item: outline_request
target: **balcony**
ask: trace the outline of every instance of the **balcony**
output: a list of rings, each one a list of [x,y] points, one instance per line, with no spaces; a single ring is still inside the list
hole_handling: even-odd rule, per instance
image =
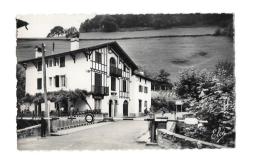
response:
[[[93,95],[98,96],[104,96],[105,94],[105,96],[109,95],[109,87],[102,86],[98,86],[92,85],[92,89],[91,90],[93,94]]]
[[[110,66],[110,76],[118,77],[122,77],[122,69],[120,69],[114,66]]]

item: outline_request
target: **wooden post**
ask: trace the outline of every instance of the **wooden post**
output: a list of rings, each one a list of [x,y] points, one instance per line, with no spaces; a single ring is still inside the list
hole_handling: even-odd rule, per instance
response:
[[[47,119],[47,136],[50,132],[50,119],[48,106],[47,93],[46,78],[46,72],[45,57],[45,46],[43,42],[42,44],[42,59],[43,75],[43,81],[44,95],[45,111],[45,119]]]

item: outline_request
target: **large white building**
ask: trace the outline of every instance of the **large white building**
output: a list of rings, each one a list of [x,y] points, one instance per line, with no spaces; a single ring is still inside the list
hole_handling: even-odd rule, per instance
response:
[[[48,92],[53,92],[63,90],[72,90],[79,89],[91,92],[91,94],[86,98],[90,106],[80,99],[77,100],[74,106],[76,110],[83,111],[92,109],[101,110],[102,113],[107,113],[110,117],[137,116],[143,114],[145,109],[150,109],[151,103],[151,80],[140,73],[136,74],[137,66],[116,41],[79,49],[79,39],[72,39],[70,42],[70,51],[60,53],[52,54],[46,56],[46,83]],[[39,93],[43,93],[43,75],[41,51],[36,47],[35,58],[34,58],[18,62],[26,68],[26,93],[33,95]],[[44,110],[44,103],[37,105],[31,105],[29,110],[37,112]],[[53,102],[48,101],[48,107],[50,111],[55,111],[59,107]],[[65,110],[69,109],[70,103],[65,103]]]

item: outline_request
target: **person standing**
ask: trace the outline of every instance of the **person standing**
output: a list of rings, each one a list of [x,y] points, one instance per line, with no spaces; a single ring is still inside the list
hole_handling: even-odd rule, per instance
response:
[[[73,105],[71,105],[70,108],[70,114],[71,118],[73,114],[75,110],[75,109]]]
[[[47,123],[43,116],[41,118],[41,137],[46,137],[46,133]]]

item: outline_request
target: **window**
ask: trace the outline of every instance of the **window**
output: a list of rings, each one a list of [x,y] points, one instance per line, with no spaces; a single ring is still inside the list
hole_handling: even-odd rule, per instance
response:
[[[51,88],[52,84],[52,77],[49,77],[49,85]]]
[[[61,78],[61,87],[65,87],[66,85],[66,79],[65,75],[62,75]]]
[[[116,91],[116,78],[115,77],[111,77],[111,89],[112,91]]]
[[[147,108],[147,101],[144,102],[144,107]]]
[[[95,86],[97,87],[101,87],[102,85],[102,74],[96,73],[95,74]],[[95,88],[98,89],[102,89],[100,88]]]
[[[48,60],[49,64],[49,67],[52,67],[52,59],[50,59]]]
[[[95,105],[94,103],[94,109],[96,110],[100,110],[101,108],[101,100],[99,99],[95,99],[94,101]]]
[[[141,76],[140,78],[140,83],[141,81]]]
[[[143,88],[140,84],[139,87],[139,92],[143,92]]]
[[[37,81],[37,88],[38,90],[42,89],[42,78],[38,78]]]
[[[112,56],[110,59],[110,66],[112,66],[116,67],[116,61]]]
[[[42,71],[42,61],[39,61],[37,64],[37,69],[38,71]]]
[[[144,87],[144,93],[148,93],[148,88],[146,87]]]
[[[55,76],[55,87],[59,87],[59,76],[57,76],[59,75]]]
[[[65,57],[60,57],[60,67],[65,67]]]
[[[123,92],[126,92],[126,80],[123,80]]]
[[[125,64],[123,69],[126,73],[126,66]]]
[[[58,66],[59,64],[59,58],[54,58],[54,66]]]
[[[102,62],[101,53],[97,52],[95,52],[95,61],[96,63],[100,63],[101,65]]]

